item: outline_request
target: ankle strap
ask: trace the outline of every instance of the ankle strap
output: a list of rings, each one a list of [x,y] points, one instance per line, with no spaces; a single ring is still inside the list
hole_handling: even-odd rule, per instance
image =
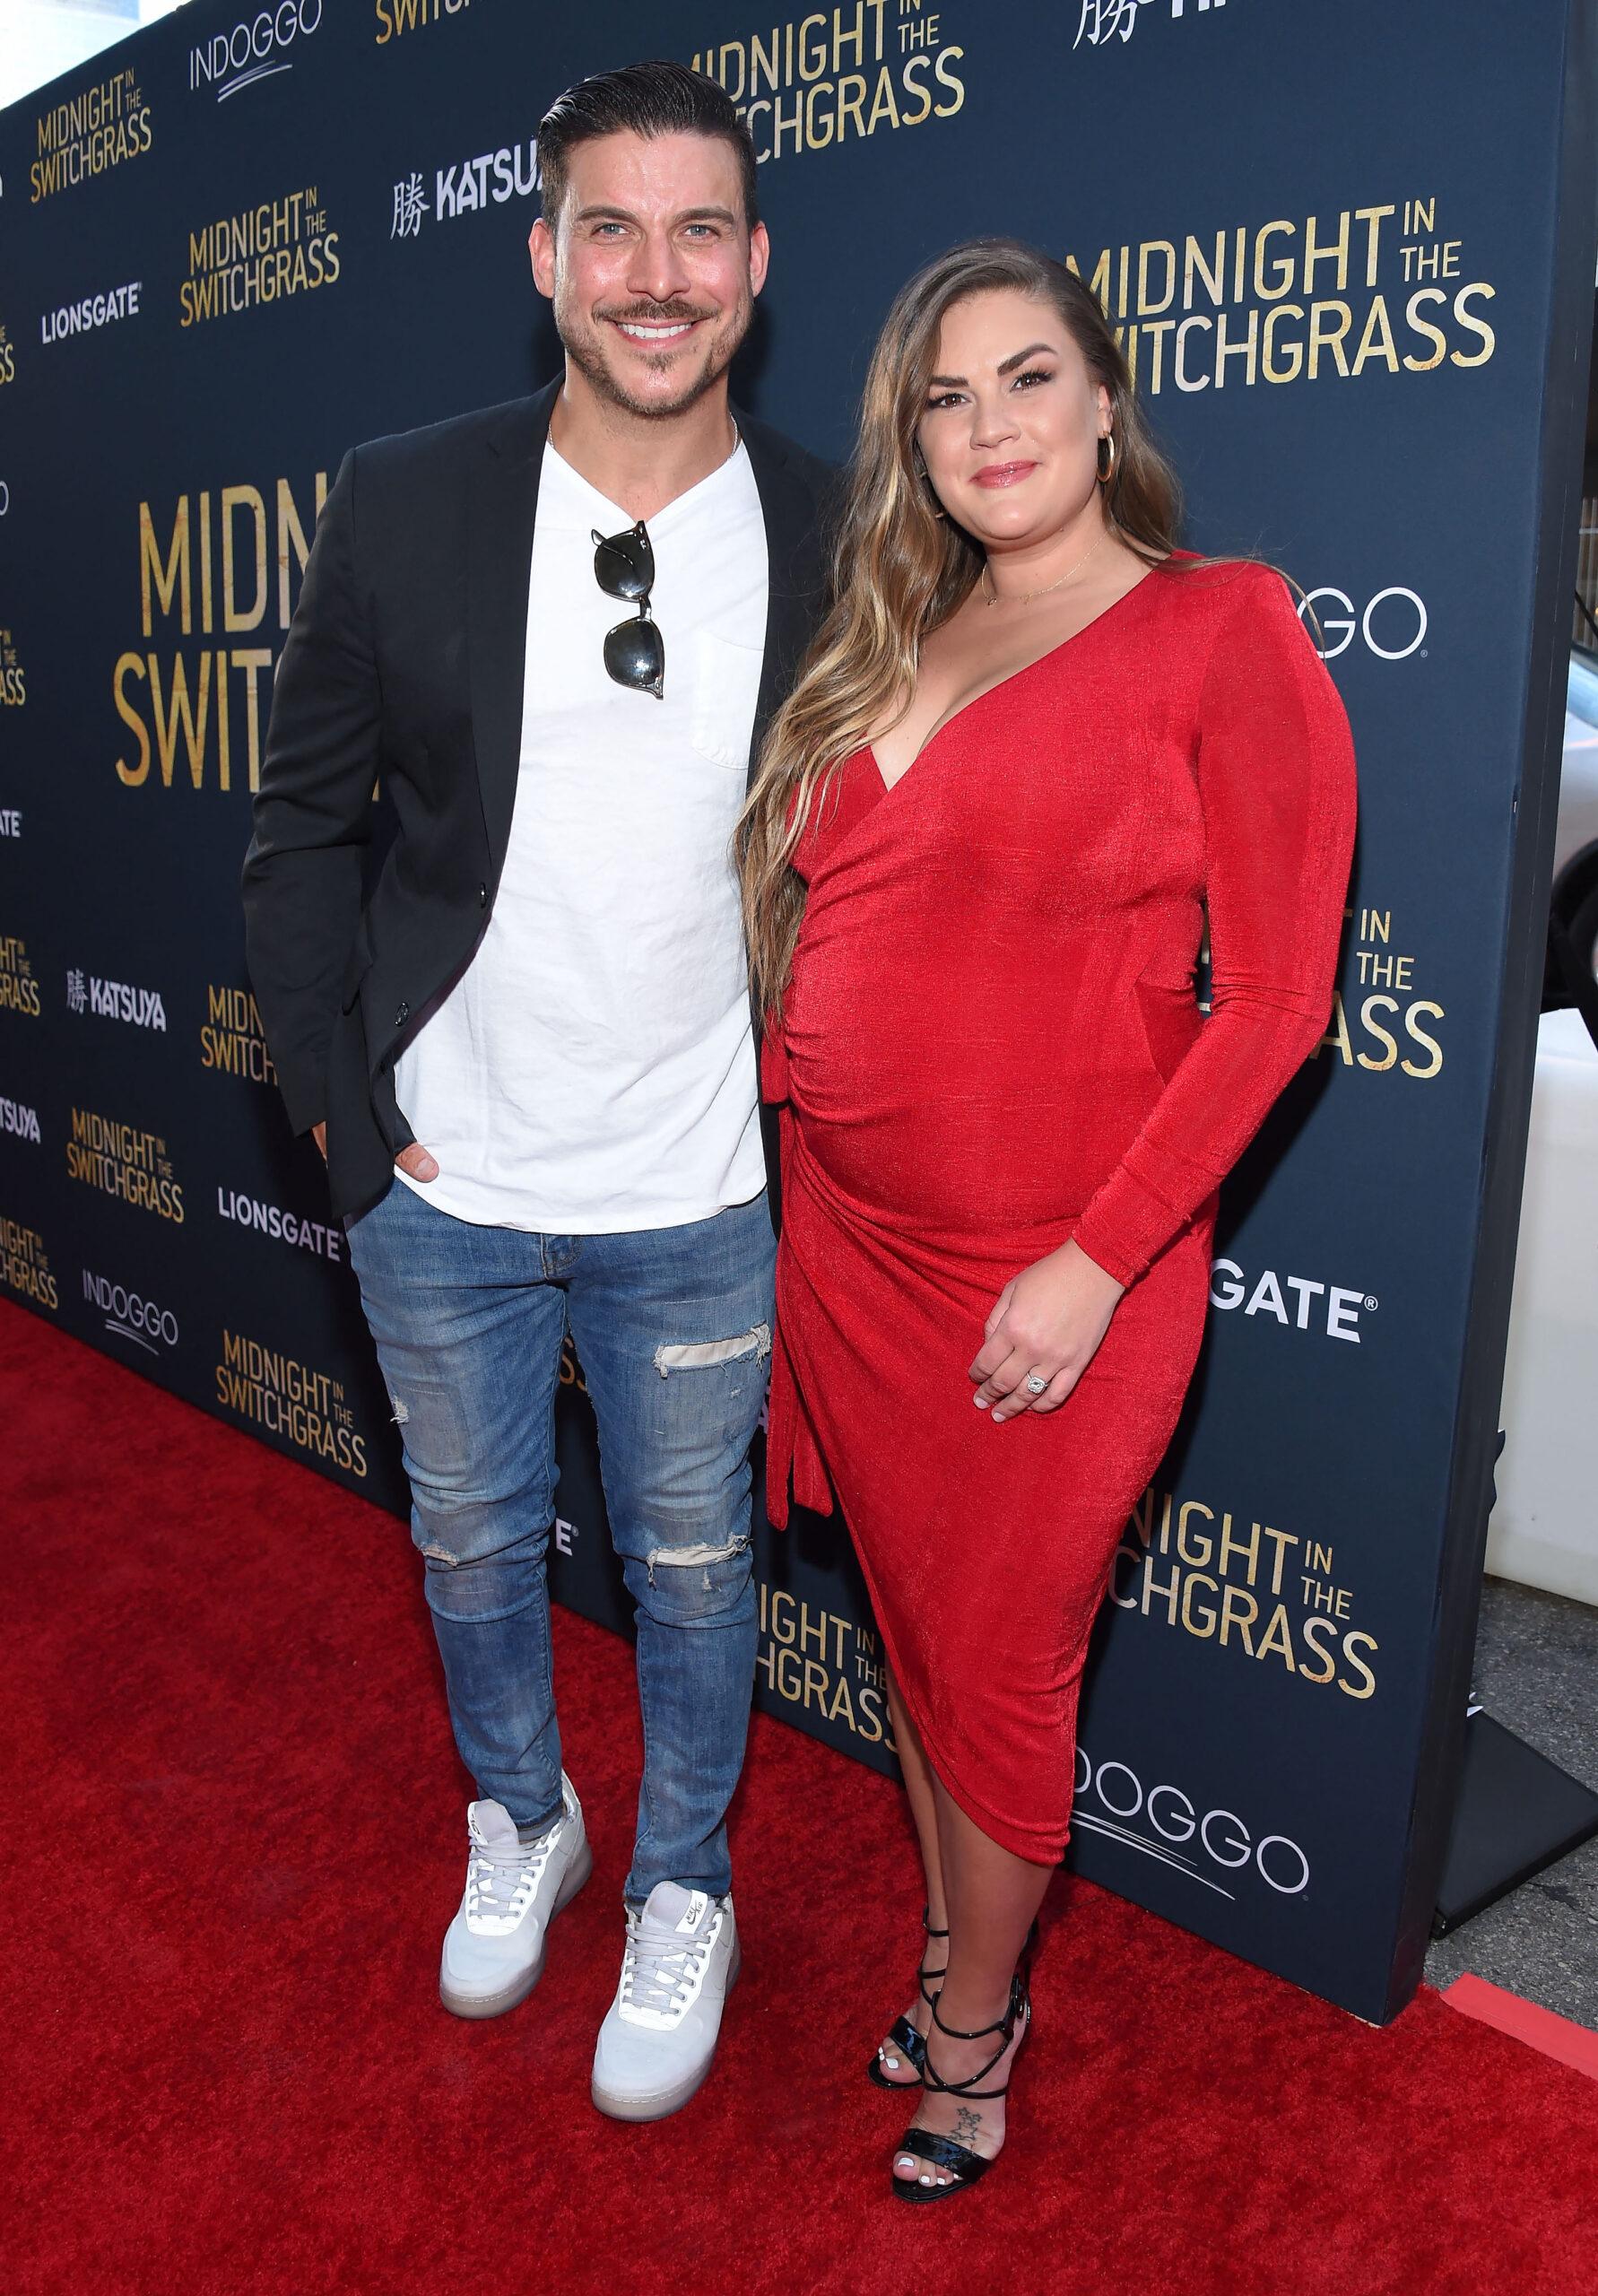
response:
[[[947,1928],[934,1928],[930,1923],[930,1906],[925,1904],[921,1918],[924,1931],[928,1937],[946,1939],[951,1935]]]
[[[1027,1992],[1019,1971],[1012,1979],[1005,2012],[1000,2020],[986,2027],[967,2031],[948,2026],[939,2014],[936,2001],[932,2005],[934,2022],[947,2037],[968,2039],[986,2037],[989,2033],[1004,2032],[1006,2045],[1016,2021],[1027,2001]]]
[[[923,2086],[930,2091],[975,2099],[997,2097],[1004,2093],[1009,2082],[995,2089],[983,2089],[977,2086],[994,2072],[1010,2046],[1017,2022],[1030,2005],[1019,1974],[1013,1979],[1004,2016],[995,2024],[968,2031],[948,2027],[939,2015],[936,1999],[931,2005],[933,2021],[937,2029],[950,2038],[976,2039],[996,2033],[1003,2037],[994,2054],[965,2080],[951,2083],[944,2080],[932,2065],[930,2045],[923,2062]]]

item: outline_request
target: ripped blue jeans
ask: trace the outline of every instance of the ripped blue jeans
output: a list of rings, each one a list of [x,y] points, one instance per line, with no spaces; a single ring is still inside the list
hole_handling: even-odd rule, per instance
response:
[[[443,1662],[456,1744],[482,1798],[497,1799],[523,1827],[551,1822],[560,1809],[560,1745],[552,1689],[546,1554],[555,1511],[554,1409],[563,1340],[569,1330],[596,1415],[606,1513],[636,1613],[645,1761],[628,1899],[641,1901],[662,1879],[721,1894],[731,1886],[725,1817],[743,1760],[758,1631],[750,1541],[750,1445],[764,1401],[773,1319],[774,1243],[765,1196],[683,1227],[575,1238],[475,1225],[442,1213],[400,1180],[348,1231],[351,1256],[402,1439],[413,1499],[413,1536],[426,1562],[425,1589]]]

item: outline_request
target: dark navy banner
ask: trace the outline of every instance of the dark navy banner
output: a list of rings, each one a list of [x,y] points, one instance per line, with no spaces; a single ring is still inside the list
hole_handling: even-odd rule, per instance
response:
[[[1513,1253],[1555,776],[1558,601],[1569,594],[1594,256],[1591,11],[1573,0],[861,0],[801,13],[743,0],[534,10],[516,0],[291,0],[256,11],[202,0],[0,117],[0,1291],[387,1509],[405,1507],[397,1443],[314,1149],[291,1138],[243,965],[238,877],[277,664],[326,487],[352,442],[520,394],[553,371],[558,348],[527,274],[538,117],[585,72],[666,50],[717,76],[752,127],[774,260],[738,396],[812,448],[844,452],[869,344],[891,292],[930,253],[974,232],[1013,232],[1067,256],[1103,295],[1189,495],[1191,543],[1270,557],[1308,591],[1359,745],[1363,820],[1332,1028],[1226,1196],[1210,1337],[1184,1430],[1125,1533],[1082,1715],[1074,1864],[1095,1879],[1374,2020],[1393,2014],[1418,1980],[1457,1769]],[[891,1761],[871,1617],[835,1526],[803,1518],[786,1539],[762,1533],[761,1703],[881,1767]],[[569,1361],[557,1577],[568,1602],[620,1623],[579,1370]]]

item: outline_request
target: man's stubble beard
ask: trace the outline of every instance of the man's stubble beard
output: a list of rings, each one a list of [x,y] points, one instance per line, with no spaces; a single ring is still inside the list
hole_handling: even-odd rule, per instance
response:
[[[597,326],[564,320],[558,299],[554,309],[556,326],[566,354],[598,396],[620,411],[645,421],[668,420],[687,413],[722,378],[746,338],[753,318],[753,296],[746,292],[724,334],[718,339],[707,363],[677,396],[666,401],[639,400],[628,392],[607,365],[601,351]]]

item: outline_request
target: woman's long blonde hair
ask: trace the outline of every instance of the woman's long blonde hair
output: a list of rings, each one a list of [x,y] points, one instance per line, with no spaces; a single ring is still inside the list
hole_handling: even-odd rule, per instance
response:
[[[1121,542],[1152,565],[1174,548],[1180,503],[1176,477],[1154,445],[1133,396],[1128,367],[1096,294],[1066,265],[1018,241],[986,238],[955,246],[916,274],[895,299],[873,355],[864,390],[859,434],[832,551],[830,604],[764,744],[759,772],[734,832],[753,990],[760,1012],[779,1017],[806,896],[791,858],[811,812],[840,765],[907,708],[916,683],[922,644],[967,598],[985,565],[983,552],[953,519],[942,517],[915,450],[942,318],[952,305],[978,292],[1012,288],[1054,308],[1083,355],[1091,380],[1110,393],[1114,471],[1102,490],[1106,519]]]

